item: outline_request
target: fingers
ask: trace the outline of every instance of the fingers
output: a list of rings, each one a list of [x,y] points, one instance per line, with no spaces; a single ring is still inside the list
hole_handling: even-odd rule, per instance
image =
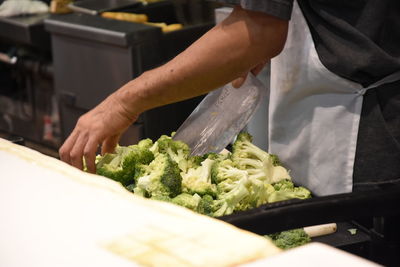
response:
[[[125,111],[119,102],[110,97],[105,100],[92,110],[81,116],[77,122],[74,130],[59,151],[61,160],[80,169],[83,169],[83,159],[85,159],[87,170],[92,173],[95,172],[95,161],[98,145],[103,144],[102,153],[113,152],[120,138],[120,134],[126,130],[132,122],[136,119],[138,115],[134,116],[127,115]]]
[[[60,159],[65,162],[73,166],[82,170],[83,168],[83,158],[85,158],[86,165],[89,172],[94,173],[96,169],[95,166],[95,159],[98,145],[100,142],[93,138],[88,141],[87,135],[81,134],[77,131],[74,131],[59,150]]]
[[[82,135],[81,133],[77,139],[73,147],[70,152],[70,164],[75,167],[82,170],[83,168],[83,152],[87,142],[88,138],[88,136],[86,135]]]
[[[87,171],[91,173],[95,173],[96,171],[95,161],[98,144],[97,140],[93,139],[90,139],[87,143],[83,151],[83,155],[85,159],[87,170]]]
[[[59,150],[60,159],[65,162],[69,164],[71,164],[70,156],[70,152],[75,143],[78,136],[79,135],[77,131],[73,131],[73,132],[67,139],[64,143]]]
[[[232,86],[235,88],[240,88],[243,84],[245,81],[247,77],[248,73],[242,75],[241,76],[233,81],[232,82]],[[252,69],[251,70],[252,74],[256,76],[257,75],[262,71],[264,67],[269,61],[263,61],[257,65]]]
[[[115,135],[108,138],[103,141],[102,146],[101,154],[103,155],[106,153],[113,153],[119,141],[120,137],[120,135]]]
[[[235,88],[240,88],[242,86],[246,79],[248,74],[247,73],[242,76],[236,79],[232,82],[232,86]]]
[[[265,61],[255,66],[251,71],[256,77],[261,71],[262,71],[264,67],[267,63],[269,61]]]

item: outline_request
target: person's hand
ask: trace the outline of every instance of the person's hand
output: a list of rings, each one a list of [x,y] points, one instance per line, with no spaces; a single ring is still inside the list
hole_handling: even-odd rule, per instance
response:
[[[247,71],[246,73],[232,81],[232,83],[231,83],[234,88],[240,88],[246,80],[248,73]],[[254,67],[251,71],[255,76],[259,74],[262,70],[264,67],[269,61],[263,61]]]
[[[121,135],[138,117],[129,114],[113,95],[111,95],[96,107],[80,117],[74,129],[60,149],[59,152],[61,160],[80,169],[83,169],[83,156],[84,158],[89,172],[94,173],[95,171],[95,159],[97,150],[100,144],[101,146],[101,154],[113,152],[119,140]]]

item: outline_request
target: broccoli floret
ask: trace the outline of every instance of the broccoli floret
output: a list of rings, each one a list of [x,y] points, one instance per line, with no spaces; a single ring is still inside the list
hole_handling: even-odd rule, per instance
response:
[[[190,167],[188,161],[190,154],[190,149],[188,145],[181,141],[174,140],[169,136],[163,135],[151,146],[150,150],[156,155],[160,153],[163,154],[168,154],[171,159],[177,163],[181,171],[186,171]]]
[[[118,146],[116,149],[116,153],[112,154],[106,154],[98,160],[96,167],[96,173],[103,176],[107,177],[119,182],[125,186],[135,182],[134,181],[135,172],[137,166],[143,164],[149,164],[154,158],[153,153],[149,150],[145,148],[140,147],[137,145],[127,147],[123,146]]]
[[[209,159],[217,161],[221,161],[226,159],[231,155],[227,154],[213,153],[208,153],[202,156],[202,157],[205,161],[205,159]]]
[[[268,198],[268,202],[274,202],[286,200],[295,198],[302,199],[306,199],[311,197],[311,192],[307,189],[303,187],[296,187],[291,181],[287,180],[284,180],[277,183],[273,184],[275,191],[270,194]]]
[[[269,154],[252,144],[252,137],[246,133],[240,133],[233,146],[233,153],[228,152],[224,154],[209,153],[201,156],[190,156],[190,148],[183,142],[173,140],[170,136],[163,135],[154,143],[149,139],[141,140],[138,144],[127,147],[117,146],[115,154],[108,154],[96,157],[96,165],[98,173],[120,182],[131,192],[144,197],[174,203],[206,215],[217,217],[230,214],[235,211],[251,209],[267,202],[271,202],[293,198],[305,198],[310,197],[310,193],[307,189],[294,186],[286,169],[280,165],[280,161],[276,155]]]
[[[122,168],[127,171],[127,175],[131,176],[129,177],[134,177],[137,170],[135,169],[140,165],[147,165],[154,160],[154,156],[152,152],[146,148],[142,148],[138,146],[134,146],[136,147],[130,147],[131,150],[125,157],[122,164]]]
[[[212,167],[211,174],[211,178],[213,183],[217,184],[225,180],[229,179],[233,181],[239,180],[247,177],[248,175],[246,171],[242,170],[239,169],[235,167],[235,163],[230,159],[226,159],[221,161],[217,161]]]
[[[218,199],[214,201],[213,206],[213,211],[214,209],[213,216],[215,217],[219,217],[224,215],[228,215],[232,213],[240,202],[242,200],[250,194],[246,186],[246,179],[241,179],[243,180],[233,182],[229,184],[225,181],[223,185],[220,184],[218,185],[219,189]]]
[[[181,173],[182,179],[183,190],[188,193],[193,194],[197,193],[202,196],[207,194],[215,196],[217,192],[215,184],[211,184],[211,171],[214,160],[207,159],[200,163],[202,165],[196,168],[192,168],[188,169],[186,173],[184,172]]]
[[[212,196],[210,195],[204,195],[201,199],[198,205],[197,212],[198,212],[205,215],[212,216],[214,211],[214,200]]]
[[[250,177],[264,181],[268,183],[278,182],[283,179],[291,179],[289,174],[286,169],[281,166],[274,166],[274,161],[276,164],[276,157],[272,156],[266,152],[256,146],[252,142],[252,138],[250,134],[246,133],[240,133],[237,138],[232,147],[233,149],[232,158],[236,165],[239,169],[246,170]]]
[[[274,154],[270,154],[270,156],[272,159],[273,165],[276,166],[280,166],[282,165],[280,160],[278,156]]]
[[[303,245],[310,242],[312,240],[311,239],[306,232],[302,229],[293,229],[295,230],[290,230],[277,233],[269,235],[268,236],[273,242],[275,245],[282,249],[288,249]]]
[[[197,167],[201,165],[201,162],[205,160],[203,157],[199,156],[195,155],[197,156],[193,156],[189,157],[188,162],[189,160],[189,168],[192,168]]]
[[[164,195],[157,194],[153,194],[150,198],[153,200],[155,200],[167,202],[171,202],[173,200],[169,197]]]
[[[144,189],[140,187],[136,186],[134,188],[133,186],[133,191],[132,191],[135,195],[140,196],[145,198],[149,198],[152,196]],[[132,187],[131,188],[132,190]]]
[[[126,189],[131,192],[133,193],[136,186],[135,184],[131,184],[127,186],[126,185]]]
[[[151,198],[156,197],[162,196],[166,196],[172,198],[176,196],[181,193],[182,179],[180,175],[178,166],[168,155],[162,154],[158,154],[152,162],[147,166],[142,165],[143,171],[143,175],[137,178],[137,189],[135,189],[135,193],[139,193],[142,195],[147,195],[140,192],[145,191]]]
[[[137,145],[139,148],[146,149],[150,149],[152,147],[153,143],[153,141],[149,138],[145,139],[144,139],[140,141],[139,142]]]
[[[194,211],[197,211],[198,205],[202,198],[197,194],[192,195],[187,193],[182,193],[178,195],[171,200],[172,203],[185,207]]]
[[[290,191],[294,189],[295,187],[295,186],[292,181],[288,180],[283,180],[278,182],[277,182],[273,184],[273,186],[276,191],[281,191],[288,190]]]
[[[217,162],[213,165],[212,172],[212,178],[213,182],[217,184],[218,192],[221,193],[229,191],[234,187],[240,182],[244,184],[249,192],[249,194],[240,201],[235,208],[235,210],[245,210],[256,207],[267,202],[270,193],[274,191],[273,187],[269,184],[261,180],[254,176],[248,174],[247,170],[242,170],[235,167],[235,163],[230,159],[225,159],[225,160]]]
[[[274,192],[274,190],[273,186],[267,183],[260,182],[259,180],[255,179],[249,179],[250,181],[248,188],[249,192],[250,192],[248,196],[246,197],[237,205],[236,210],[242,210],[242,211],[254,208],[266,203],[268,203],[268,201],[270,194]]]
[[[218,161],[223,160],[227,158],[227,155],[223,155],[214,153],[209,153],[202,156],[197,155],[193,156],[189,156],[189,157],[187,161],[187,167],[185,172],[187,172],[188,169],[192,168],[196,168],[200,166],[201,166],[202,162],[206,160],[207,159],[215,161]]]
[[[122,158],[120,155],[112,154],[106,154],[99,162],[98,166],[96,168],[96,173],[100,175],[104,176],[121,183],[124,185],[126,185],[134,181],[132,176],[132,180],[124,174],[126,173],[122,168],[122,163],[121,165]]]

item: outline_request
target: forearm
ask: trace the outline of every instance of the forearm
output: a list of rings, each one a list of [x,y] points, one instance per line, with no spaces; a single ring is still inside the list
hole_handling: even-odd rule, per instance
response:
[[[224,21],[216,26],[174,59],[160,67],[144,73],[139,77],[122,87],[115,95],[122,104],[129,115],[136,115],[146,110],[159,106],[204,94],[233,80],[261,62],[276,56],[281,50],[286,39],[287,27],[287,22],[261,13],[248,11],[236,7],[232,14]]]

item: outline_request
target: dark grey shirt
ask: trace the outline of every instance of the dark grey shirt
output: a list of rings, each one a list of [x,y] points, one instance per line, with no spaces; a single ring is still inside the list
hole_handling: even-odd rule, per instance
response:
[[[222,3],[232,5],[240,5],[244,8],[249,10],[265,12],[266,13],[278,17],[282,19],[289,20],[290,18],[293,4],[293,0],[213,0]]]
[[[323,65],[332,72],[345,78],[367,86],[395,72],[400,70],[400,0],[297,0],[310,29],[318,55]],[[374,186],[400,182],[400,81],[369,90],[364,97],[359,130],[354,171],[353,191],[374,188]],[[290,19],[293,0],[218,0],[222,2],[232,4],[240,4],[243,8],[263,12],[286,20]]]
[[[297,0],[309,26],[317,51],[322,63],[331,71],[338,75],[366,86],[400,69],[400,0]],[[228,4],[239,4],[246,9],[264,12],[282,19],[289,20],[291,15],[293,0],[213,0]]]

